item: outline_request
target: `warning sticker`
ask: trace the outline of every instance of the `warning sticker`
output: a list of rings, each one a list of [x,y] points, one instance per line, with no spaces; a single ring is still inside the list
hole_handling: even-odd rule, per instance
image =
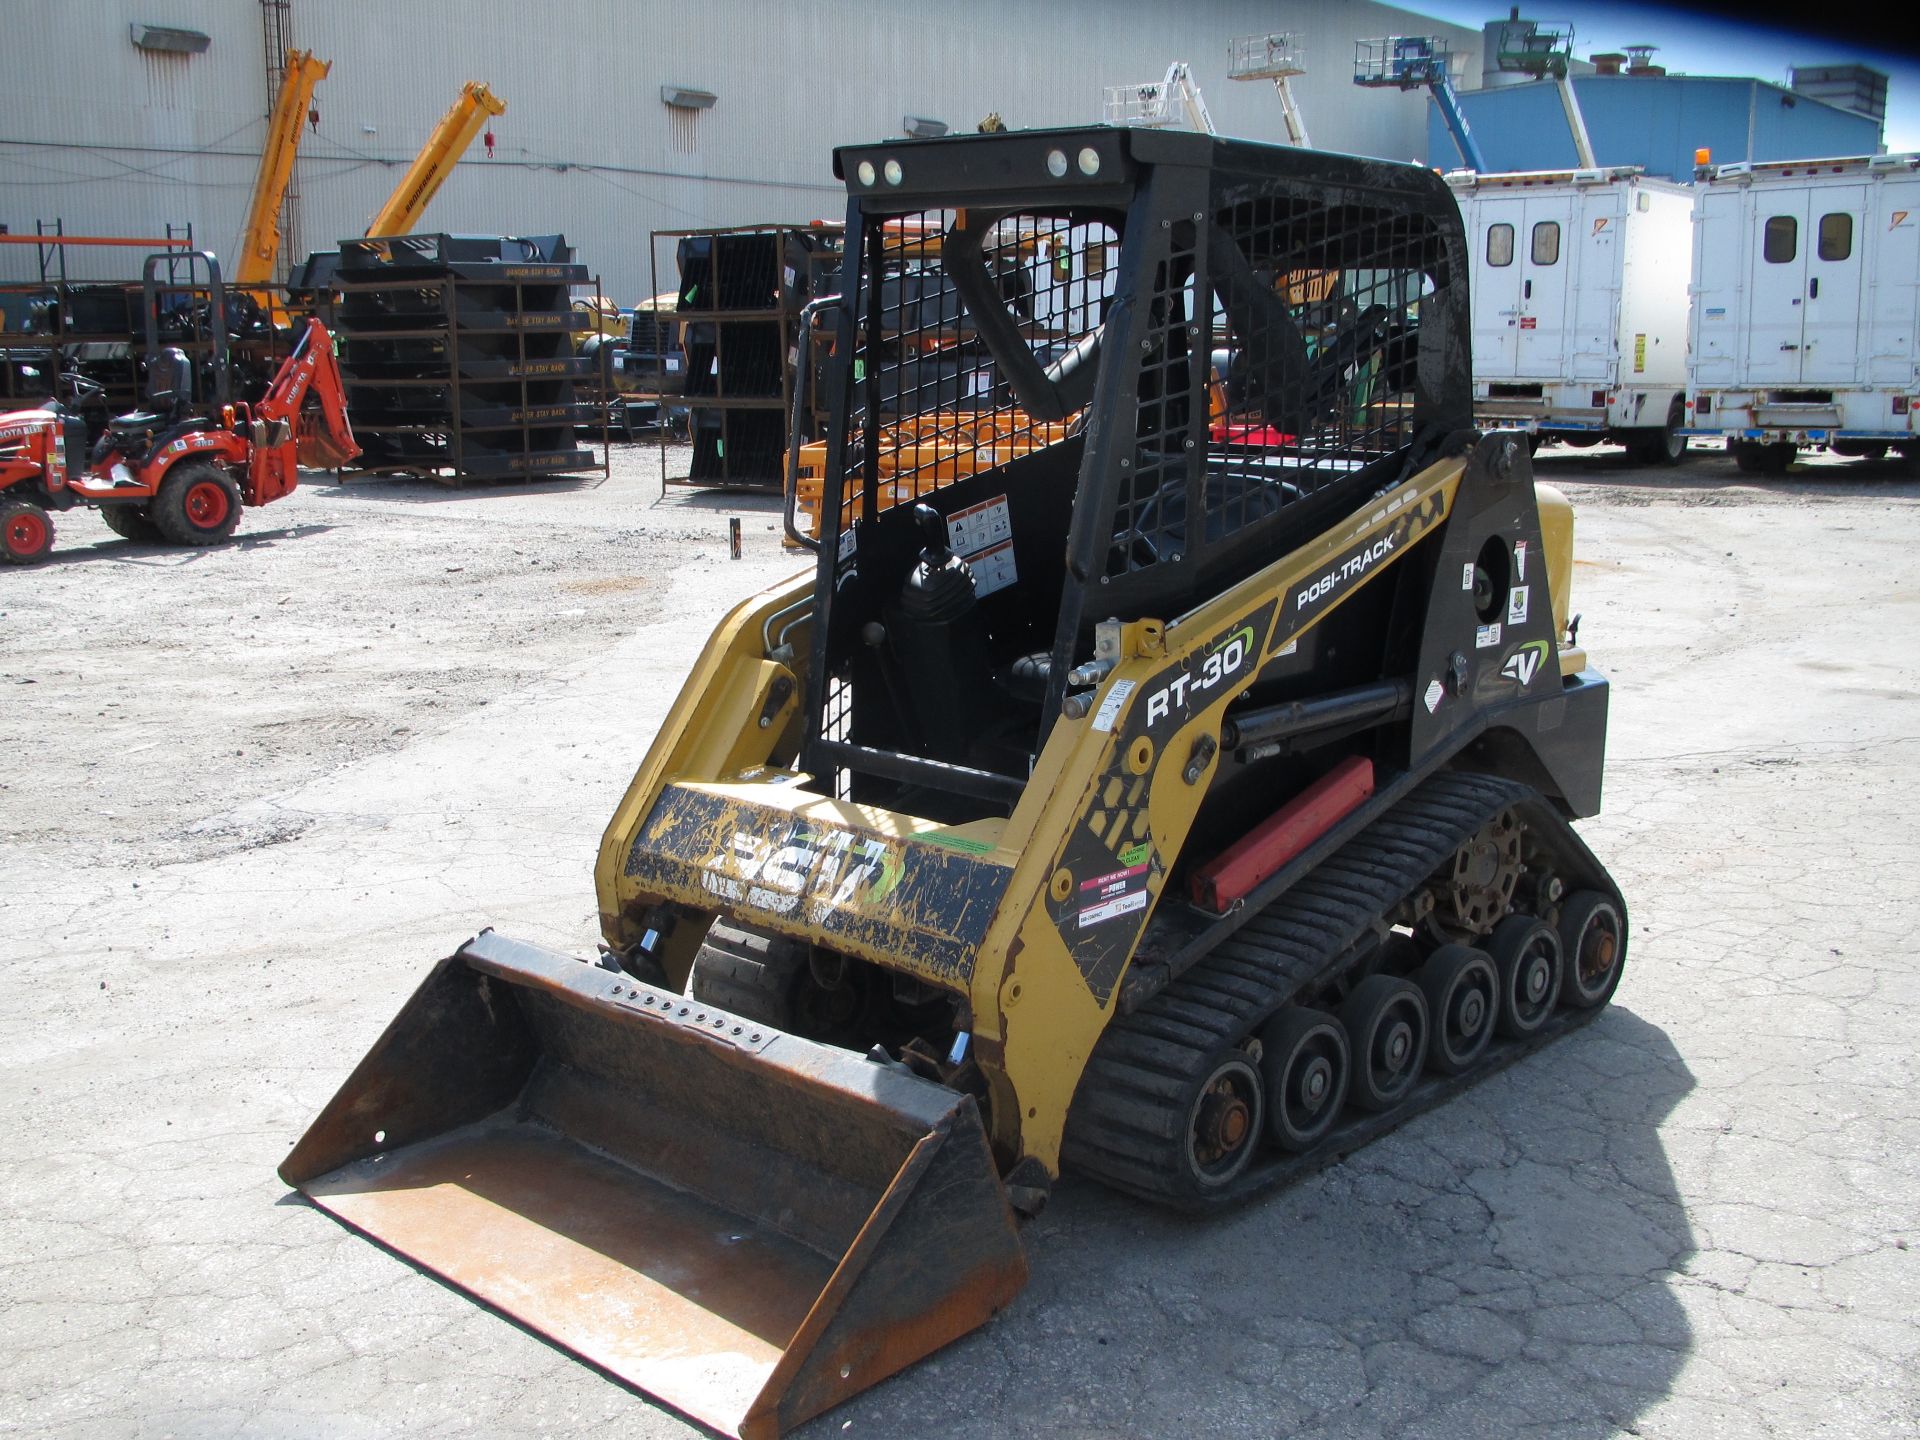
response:
[[[1524,538],[1514,542],[1513,551],[1517,578],[1523,582],[1526,578],[1526,571],[1528,543]]]
[[[967,563],[974,577],[976,596],[984,596],[1012,585],[1017,577],[1012,541],[1007,541],[967,558]]]
[[[1490,624],[1479,626],[1476,630],[1476,649],[1497,648],[1501,644],[1502,626],[1498,621]]]
[[[1473,588],[1474,566],[1473,562],[1465,562],[1463,566],[1462,584],[1461,588],[1463,592],[1470,592]]]
[[[1435,712],[1444,696],[1444,688],[1439,679],[1431,681],[1424,695],[1424,702],[1430,714]]]
[[[1509,594],[1508,624],[1515,626],[1523,625],[1527,622],[1529,613],[1529,586],[1521,585],[1513,588]]]
[[[1647,347],[1647,336],[1643,333],[1636,333],[1634,340],[1634,363],[1633,368],[1635,373],[1644,373]]]
[[[1136,682],[1131,680],[1121,680],[1115,682],[1096,713],[1091,727],[1096,731],[1107,733],[1112,731],[1119,712],[1125,701],[1135,687]]]
[[[968,559],[1011,538],[1011,526],[1007,498],[1002,495],[955,512],[948,517],[947,524],[949,543],[955,552]]]

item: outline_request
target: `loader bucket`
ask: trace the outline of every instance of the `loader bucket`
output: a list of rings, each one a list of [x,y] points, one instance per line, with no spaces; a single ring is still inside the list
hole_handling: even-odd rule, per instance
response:
[[[280,1167],[281,1177],[339,1219],[624,1381],[718,1431],[747,1440],[778,1435],[982,1324],[1025,1284],[1026,1264],[973,1099],[854,1054],[787,1035],[582,961],[484,932],[436,967]]]

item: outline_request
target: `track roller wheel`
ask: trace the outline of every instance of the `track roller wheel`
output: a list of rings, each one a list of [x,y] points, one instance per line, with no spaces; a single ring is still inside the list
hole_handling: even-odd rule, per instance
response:
[[[1558,932],[1551,926],[1531,916],[1513,915],[1502,921],[1494,930],[1487,947],[1499,979],[1498,1031],[1511,1038],[1526,1038],[1538,1032],[1550,1018],[1560,990],[1562,947]]]
[[[166,540],[179,545],[204,546],[221,543],[233,534],[241,514],[241,497],[238,488],[226,473],[204,460],[179,463],[163,482],[150,509],[151,517]]]
[[[1339,1013],[1353,1058],[1350,1097],[1358,1107],[1375,1112],[1389,1110],[1409,1093],[1421,1073],[1428,1044],[1429,1020],[1426,998],[1415,984],[1404,979],[1375,974],[1356,986]]]
[[[1264,1118],[1264,1091],[1259,1074],[1247,1054],[1234,1049],[1220,1057],[1199,1086],[1189,1107],[1185,1148],[1186,1188],[1202,1195],[1230,1184],[1248,1166],[1256,1150]]]
[[[1302,1153],[1316,1145],[1332,1128],[1346,1097],[1350,1076],[1350,1053],[1346,1032],[1334,1016],[1308,1007],[1290,1006],[1278,1011],[1261,1032],[1262,1057],[1260,1067],[1266,1090],[1268,1132],[1274,1143],[1287,1152]]]
[[[101,506],[101,518],[110,530],[127,540],[144,544],[157,544],[163,539],[158,527],[149,516],[144,506],[122,503]]]
[[[1624,916],[1617,902],[1598,891],[1579,891],[1568,897],[1562,908],[1557,932],[1565,958],[1563,969],[1563,998],[1570,1006],[1593,1009],[1608,1002],[1620,980],[1626,952],[1627,934]]]
[[[42,561],[53,548],[54,529],[50,516],[39,505],[19,500],[0,500],[0,564],[30,564]]]
[[[1493,962],[1484,951],[1461,945],[1449,945],[1437,949],[1414,978],[1426,1000],[1432,1028],[1426,1063],[1429,1069],[1444,1076],[1466,1072],[1481,1056],[1492,1037],[1499,1006],[1500,983]]]

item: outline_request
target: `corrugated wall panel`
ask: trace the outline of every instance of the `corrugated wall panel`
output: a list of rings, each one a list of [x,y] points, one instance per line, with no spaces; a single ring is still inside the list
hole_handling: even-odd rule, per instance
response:
[[[1880,128],[1874,121],[1752,79],[1692,76],[1582,76],[1574,84],[1598,162],[1603,165],[1641,165],[1653,176],[1690,182],[1695,149],[1710,148],[1716,162],[1757,161],[1872,154],[1880,147]],[[1465,95],[1461,104],[1493,170],[1570,169],[1576,162],[1572,138],[1555,88],[1546,84],[1524,84]],[[1429,117],[1429,154],[1446,156],[1449,167],[1459,164],[1436,107]]]
[[[1325,0],[1193,0],[1179,7],[1136,0],[983,0],[953,8],[915,0],[823,0],[781,7],[734,0],[558,0],[535,13],[424,0],[379,5],[292,0],[292,40],[335,63],[319,94],[320,128],[304,140],[298,172],[301,236],[314,247],[360,231],[465,79],[486,80],[508,103],[491,161],[476,145],[433,203],[432,228],[499,233],[564,230],[622,303],[648,293],[647,235],[655,229],[841,217],[845,204],[829,168],[831,147],[899,134],[904,114],[928,115],[964,131],[995,110],[1013,127],[1095,122],[1106,85],[1158,80],[1172,59],[1188,61],[1221,133],[1278,141],[1285,133],[1272,85],[1227,80],[1228,43],[1236,36],[1288,28],[1302,34],[1310,73],[1293,83],[1318,146],[1411,159],[1424,153],[1422,97],[1355,89],[1349,80],[1355,38],[1417,29],[1477,46],[1477,32],[1438,24],[1386,5]],[[201,241],[228,255],[238,239],[268,107],[259,0],[14,1],[0,78],[10,102],[0,124],[0,221],[19,231],[59,215],[69,228],[127,233],[190,219]],[[190,26],[214,37],[203,56],[146,58],[126,38],[131,19]],[[660,102],[664,81],[713,90],[717,105],[690,117]],[[0,255],[11,276],[32,260]]]

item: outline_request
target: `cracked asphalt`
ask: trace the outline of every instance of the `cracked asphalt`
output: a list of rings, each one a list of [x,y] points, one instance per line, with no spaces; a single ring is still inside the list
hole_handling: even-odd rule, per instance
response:
[[[131,546],[84,513],[61,517],[56,563],[0,580],[0,1126],[0,1434],[73,1437],[683,1436],[702,1433],[354,1235],[288,1193],[273,1168],[437,957],[482,926],[578,952],[595,940],[592,862],[600,830],[714,620],[729,601],[795,570],[765,503],[658,491],[658,451],[621,448],[611,477],[490,491],[316,483],[244,521],[237,545],[197,554]],[[801,1432],[976,1437],[1878,1437],[1920,1434],[1920,970],[1913,957],[1920,722],[1920,487],[1893,464],[1818,461],[1761,486],[1710,454],[1677,471],[1629,470],[1615,452],[1546,450],[1536,468],[1576,501],[1581,639],[1615,682],[1605,814],[1581,827],[1633,907],[1634,947],[1616,1002],[1598,1021],[1311,1180],[1214,1221],[1184,1221],[1070,1180],[1027,1234],[1033,1283],[996,1322]],[[745,557],[727,558],[726,517],[744,517]]]

